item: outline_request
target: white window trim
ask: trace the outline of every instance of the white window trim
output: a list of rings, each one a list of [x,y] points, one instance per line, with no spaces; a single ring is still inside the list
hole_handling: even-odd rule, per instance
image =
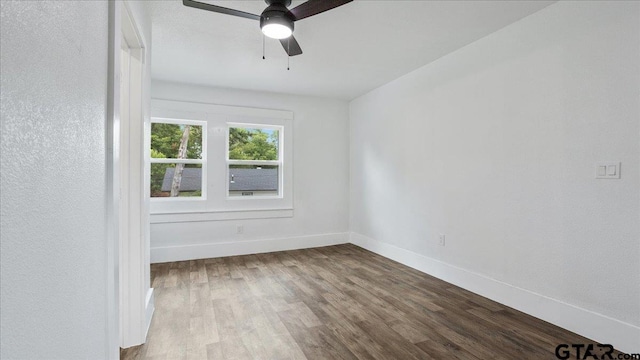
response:
[[[280,209],[278,210],[267,210],[245,211],[230,211],[208,212],[193,212],[171,213],[158,213],[153,215],[150,222],[153,224],[169,223],[184,222],[205,222],[216,221],[239,220],[244,220],[249,219],[253,220],[260,219],[286,218],[293,217],[293,209]]]
[[[207,144],[208,140],[207,131],[207,122],[200,120],[183,120],[179,118],[167,118],[155,117],[151,116],[151,124],[156,123],[201,126],[202,128],[202,148],[201,159],[184,159],[162,158],[151,158],[150,155],[148,160],[150,164],[157,164],[155,163],[166,164],[202,164],[201,179],[201,197],[161,197],[151,198],[151,201],[156,202],[167,202],[190,201],[207,201]]]
[[[282,199],[284,190],[284,146],[283,142],[285,130],[284,126],[269,125],[245,123],[227,123],[226,136],[226,145],[225,154],[226,164],[225,168],[227,173],[226,190],[225,188],[226,199],[230,201],[240,201],[258,199]],[[230,129],[232,128],[256,129],[254,128],[274,130],[279,131],[278,142],[278,160],[229,160],[229,143]],[[230,188],[229,177],[229,165],[253,165],[278,166],[278,195],[274,196],[258,196],[254,197],[234,196],[229,195]]]
[[[171,199],[151,198],[151,223],[206,221],[258,218],[291,217],[293,213],[293,115],[292,111],[253,108],[186,102],[169,100],[151,99],[151,116],[154,123],[158,119],[188,119],[198,122],[203,121],[207,123],[206,137],[208,141],[202,146],[207,148],[206,162],[207,170],[203,170],[203,178],[207,172],[206,198],[177,198]],[[280,130],[279,139],[279,160],[272,164],[278,164],[282,173],[280,177],[279,196],[228,197],[228,162],[235,164],[236,160],[228,160],[228,130],[230,124],[242,127],[274,128]],[[212,151],[222,151],[221,156],[214,156]],[[221,142],[214,139],[222,136],[226,138]],[[268,166],[268,161],[254,161]],[[182,120],[178,123],[187,123]],[[243,165],[248,163],[242,160]]]

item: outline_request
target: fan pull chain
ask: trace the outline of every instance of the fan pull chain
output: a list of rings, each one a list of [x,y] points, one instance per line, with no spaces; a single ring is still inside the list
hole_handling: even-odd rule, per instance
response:
[[[265,35],[263,35],[263,56],[262,58],[263,60],[266,59],[265,56]]]
[[[289,72],[290,68],[290,57],[292,56],[288,55],[290,54],[290,38],[291,40],[290,36],[287,41],[287,56],[288,54],[287,62],[287,69]]]

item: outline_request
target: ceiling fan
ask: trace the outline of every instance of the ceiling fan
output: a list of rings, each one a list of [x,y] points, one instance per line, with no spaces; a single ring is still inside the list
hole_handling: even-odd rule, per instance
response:
[[[260,26],[265,36],[279,40],[289,56],[294,56],[302,54],[300,46],[293,36],[294,22],[308,17],[316,15],[353,1],[354,0],[309,0],[294,8],[288,9],[291,4],[291,0],[264,0],[268,5],[261,15],[257,15],[237,10],[191,0],[183,0],[183,5],[199,9],[230,15],[256,20],[260,20]]]

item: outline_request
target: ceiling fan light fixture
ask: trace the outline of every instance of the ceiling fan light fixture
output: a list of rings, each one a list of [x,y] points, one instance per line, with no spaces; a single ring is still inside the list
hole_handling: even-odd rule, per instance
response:
[[[285,25],[277,23],[269,23],[271,24],[266,24],[262,26],[262,31],[265,36],[276,39],[283,39],[287,38],[291,36],[293,32],[291,28],[290,28]]]
[[[260,26],[265,36],[276,39],[284,39],[289,37],[292,35],[294,28],[294,21],[285,14],[286,8],[281,5],[270,5],[262,14],[260,20]]]

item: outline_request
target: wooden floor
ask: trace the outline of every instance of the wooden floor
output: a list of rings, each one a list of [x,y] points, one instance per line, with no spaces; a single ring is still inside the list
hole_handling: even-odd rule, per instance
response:
[[[594,343],[589,340],[352,245],[341,245],[322,248],[151,265],[151,279],[155,292],[155,313],[146,344],[121,351],[122,359],[439,359],[556,359],[555,348],[560,343]]]

